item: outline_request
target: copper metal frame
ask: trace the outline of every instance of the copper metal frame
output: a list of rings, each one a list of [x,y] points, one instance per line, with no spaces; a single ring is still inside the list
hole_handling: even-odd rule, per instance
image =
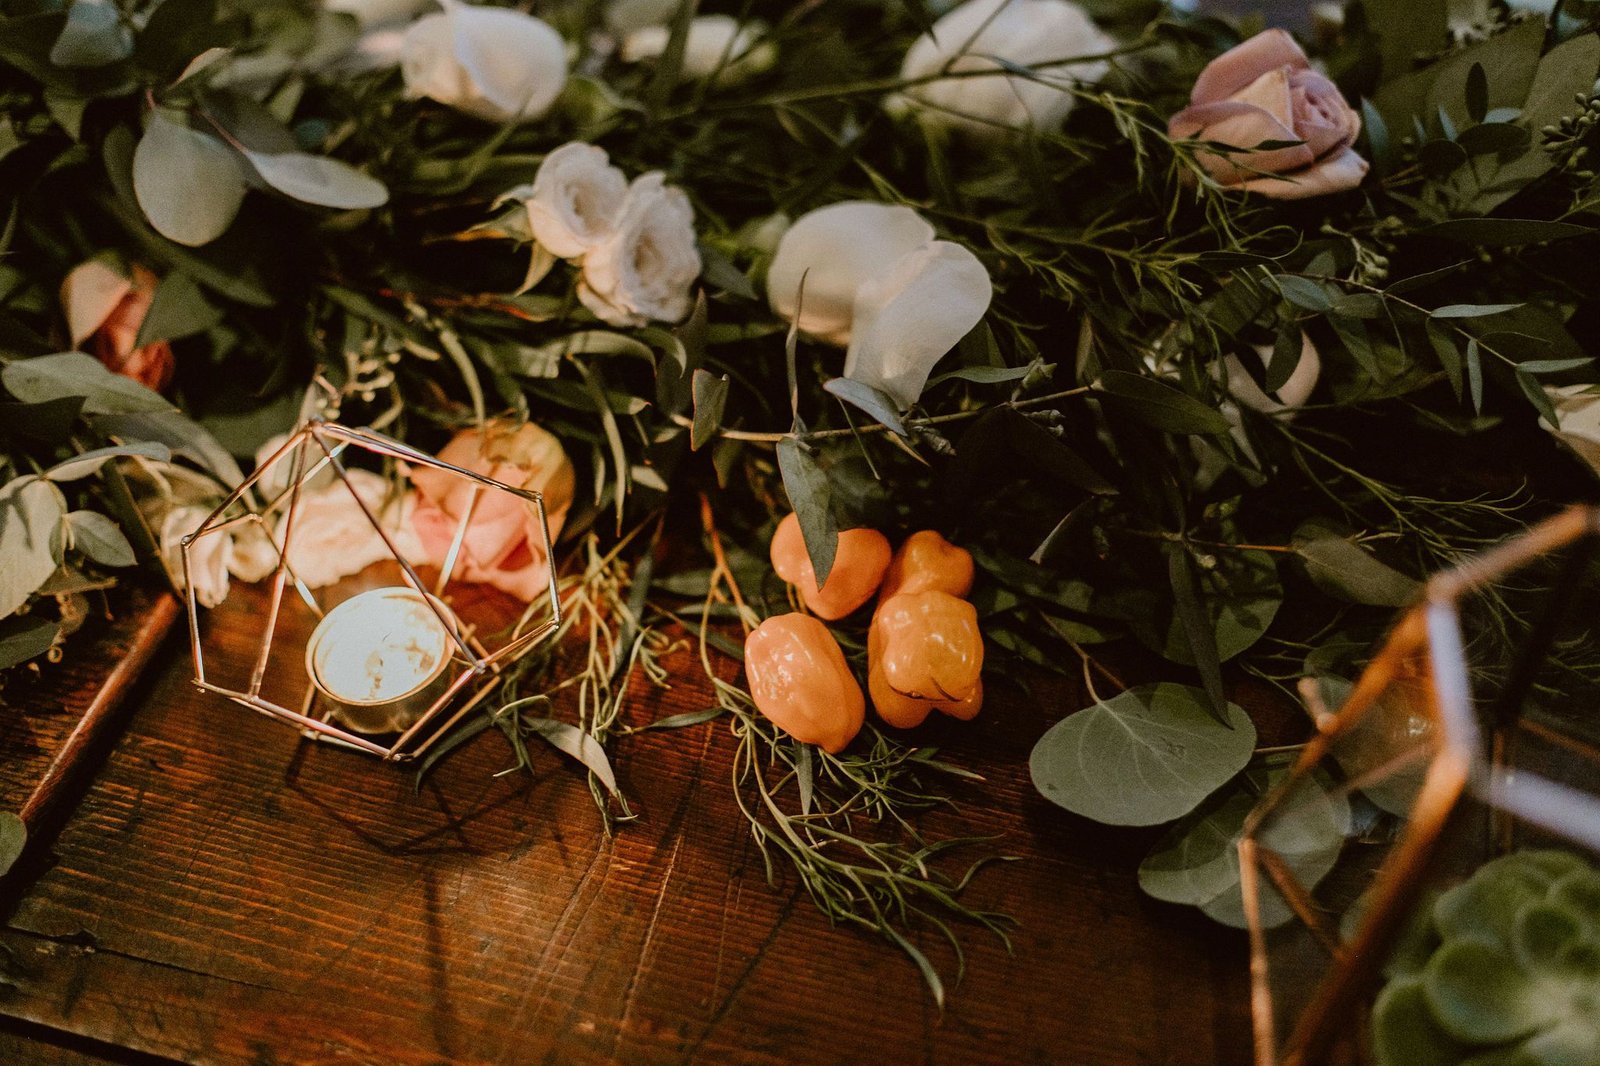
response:
[[[295,726],[311,739],[327,741],[399,762],[416,759],[486,696],[506,665],[560,627],[561,607],[549,524],[541,492],[511,486],[446,462],[373,431],[313,419],[298,430],[181,541],[185,591],[196,685]],[[301,711],[295,711],[260,696],[285,588],[289,581],[319,619],[326,613],[308,587],[292,571],[285,553],[299,509],[302,486],[328,467],[339,477],[400,567],[405,584],[423,596],[451,638],[461,670],[436,701],[387,747],[310,713],[316,701],[316,686],[309,686]],[[433,600],[453,576],[467,529],[483,490],[508,493],[521,499],[537,517],[547,559],[551,560],[549,583],[550,617],[491,653],[467,629],[445,617]],[[207,681],[200,631],[200,611],[190,574],[193,546],[204,536],[225,535],[246,522],[260,527],[277,553],[278,563],[271,575],[270,604],[248,689],[234,689]],[[351,485],[341,456],[350,446],[415,466],[437,469],[473,483],[475,492],[460,518],[433,590],[428,589],[375,515]],[[253,488],[292,450],[293,471],[287,488],[259,508],[224,517],[241,503],[249,509]],[[283,544],[274,535],[270,517],[284,507]],[[307,442],[316,444],[322,457],[306,469]],[[442,711],[472,688],[449,718],[440,722]]]
[[[1305,1066],[1322,1061],[1349,1024],[1359,999],[1369,988],[1424,886],[1424,874],[1447,822],[1465,792],[1489,806],[1495,843],[1509,843],[1509,824],[1519,819],[1600,852],[1600,799],[1512,765],[1510,745],[1523,692],[1515,692],[1513,716],[1495,723],[1488,749],[1483,746],[1474,712],[1459,615],[1462,599],[1550,552],[1600,534],[1600,508],[1574,506],[1511,540],[1429,580],[1419,601],[1403,614],[1337,714],[1321,709],[1314,685],[1301,685],[1318,728],[1286,776],[1247,817],[1238,846],[1243,903],[1248,922],[1251,953],[1252,1014],[1257,1066]],[[1410,663],[1425,662],[1431,689],[1430,712],[1437,727],[1436,746],[1404,829],[1374,879],[1362,917],[1347,941],[1320,918],[1312,895],[1283,860],[1261,842],[1263,827],[1296,787],[1329,757],[1335,741],[1365,715]],[[1281,1046],[1277,1040],[1266,933],[1260,912],[1261,871],[1330,952],[1331,963]],[[1526,663],[1543,656],[1547,649],[1538,638],[1524,652]]]

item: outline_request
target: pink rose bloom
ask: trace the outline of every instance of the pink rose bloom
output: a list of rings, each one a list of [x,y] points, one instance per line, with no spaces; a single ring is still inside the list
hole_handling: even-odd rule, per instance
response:
[[[490,585],[527,602],[548,588],[550,566],[537,516],[526,501],[503,492],[481,488],[474,506],[474,483],[434,468],[418,468],[411,473],[419,499],[412,519],[428,564],[441,568],[463,515],[472,510],[455,569],[455,579]],[[438,454],[440,460],[518,488],[542,493],[552,541],[559,535],[575,491],[575,472],[557,437],[537,426],[493,419],[481,428],[459,432]]]
[[[1209,62],[1192,89],[1190,106],[1169,119],[1169,135],[1176,139],[1196,139],[1219,142],[1240,150],[1228,153],[1200,152],[1195,157],[1215,181],[1281,199],[1301,199],[1354,188],[1363,180],[1369,165],[1352,147],[1361,127],[1360,118],[1329,79],[1310,68],[1306,55],[1285,30],[1273,29],[1260,33]],[[1255,150],[1257,144],[1299,142],[1293,146]]]
[[[62,283],[60,299],[67,318],[72,345],[86,348],[111,371],[126,376],[159,393],[171,384],[175,369],[173,351],[165,339],[136,348],[138,333],[152,303],[160,279],[144,266],[133,265],[130,278],[102,259],[91,259],[74,268]]]

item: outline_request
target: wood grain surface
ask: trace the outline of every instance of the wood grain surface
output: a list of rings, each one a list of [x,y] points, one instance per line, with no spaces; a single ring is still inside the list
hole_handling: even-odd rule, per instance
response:
[[[493,776],[511,763],[499,734],[485,733],[445,762],[414,792],[414,776],[371,758],[302,742],[291,729],[192,688],[186,642],[171,640],[151,673],[128,727],[42,864],[9,901],[0,941],[0,1012],[12,1019],[0,1048],[6,1061],[105,1062],[108,1048],[144,1061],[271,1064],[621,1063],[891,1063],[1248,1064],[1244,939],[1140,895],[1133,873],[1152,836],[1075,820],[1038,797],[1028,782],[1026,755],[1039,734],[1082,699],[1071,690],[1037,701],[1000,694],[973,724],[950,723],[927,738],[988,779],[961,792],[962,808],[929,820],[935,830],[1001,835],[1000,848],[1024,858],[983,872],[969,899],[1020,918],[1012,955],[981,929],[968,933],[966,972],[941,1017],[912,965],[885,942],[829,924],[788,878],[772,888],[729,793],[731,738],[722,722],[622,739],[615,751],[620,780],[641,818],[605,837],[582,775],[553,753],[541,753],[537,776]],[[248,597],[235,597],[206,619],[205,646],[219,656],[245,651],[259,617]],[[680,682],[664,693],[642,689],[628,716],[637,723],[707,704],[686,656]],[[954,958],[930,937],[923,944],[948,973]]]

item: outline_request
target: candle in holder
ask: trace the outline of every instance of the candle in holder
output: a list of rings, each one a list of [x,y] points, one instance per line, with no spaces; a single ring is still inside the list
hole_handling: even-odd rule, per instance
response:
[[[407,586],[369,590],[340,603],[321,620],[307,644],[306,663],[312,683],[333,706],[333,715],[350,728],[363,734],[401,731],[415,722],[437,699],[447,685],[453,640],[440,616],[451,617],[444,605]]]

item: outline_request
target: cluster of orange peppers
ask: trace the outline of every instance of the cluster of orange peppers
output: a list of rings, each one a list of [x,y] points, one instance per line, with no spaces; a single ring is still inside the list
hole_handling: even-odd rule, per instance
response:
[[[878,715],[890,725],[906,729],[921,724],[934,709],[967,720],[981,709],[983,645],[974,607],[964,599],[973,584],[974,568],[970,554],[931,530],[916,531],[893,553],[884,534],[868,528],[841,532],[832,570],[819,588],[796,515],[790,514],[781,521],[770,545],[771,562],[778,576],[796,587],[809,614],[797,612],[770,617],[748,635],[744,659],[751,693],[759,712],[795,738],[836,754],[852,740],[864,723],[866,698],[838,643],[821,620],[844,619],[878,596],[868,638],[868,693]]]

